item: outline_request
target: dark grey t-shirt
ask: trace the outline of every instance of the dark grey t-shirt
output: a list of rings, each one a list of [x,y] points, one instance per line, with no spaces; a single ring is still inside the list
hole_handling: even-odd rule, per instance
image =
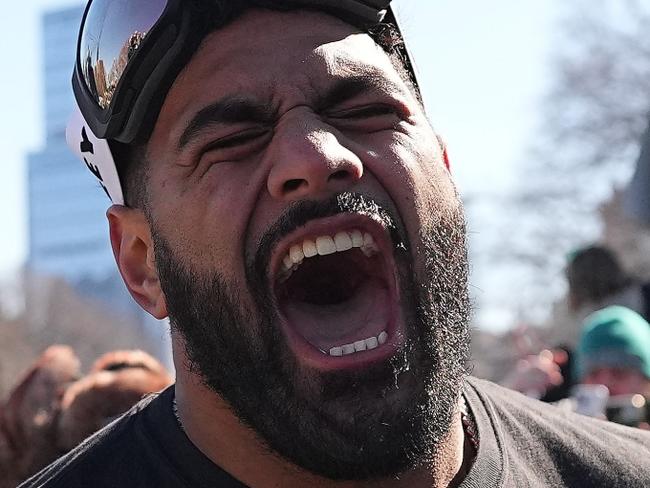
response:
[[[514,488],[537,487],[563,487],[582,488],[593,487],[650,488],[650,432],[623,426],[564,411],[555,406],[543,403],[485,381],[469,379],[465,394],[479,427],[480,443],[477,457],[468,477],[461,486],[465,488],[492,487]]]
[[[462,488],[589,487],[650,488],[650,433],[565,412],[553,406],[538,402],[488,382],[468,378],[464,394],[477,425],[480,441],[477,457],[468,476],[462,484]],[[172,413],[173,386],[160,394],[149,397],[120,419],[103,430],[23,484],[21,488],[153,487],[238,488],[245,486],[210,461],[192,444],[179,427]]]

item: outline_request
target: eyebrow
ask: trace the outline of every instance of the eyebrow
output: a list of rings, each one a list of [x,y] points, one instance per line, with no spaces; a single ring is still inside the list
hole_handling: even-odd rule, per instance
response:
[[[248,122],[263,124],[270,124],[275,118],[275,113],[268,105],[239,96],[225,98],[209,105],[199,111],[188,124],[180,138],[178,143],[179,149],[183,149],[194,137],[207,127],[220,124],[232,124]]]
[[[179,139],[178,148],[182,149],[196,136],[207,127],[220,124],[253,123],[269,125],[277,118],[276,111],[267,104],[240,96],[230,96],[211,104],[200,110],[190,121]],[[339,79],[321,96],[317,98],[315,105],[317,112],[341,104],[358,96],[363,93],[383,91],[398,88],[396,84],[377,74],[365,74]]]
[[[373,74],[364,74],[359,76],[347,77],[336,81],[330,89],[322,96],[318,99],[316,104],[318,111],[341,104],[358,96],[364,93],[368,93],[384,91],[398,88],[395,84],[381,75]]]

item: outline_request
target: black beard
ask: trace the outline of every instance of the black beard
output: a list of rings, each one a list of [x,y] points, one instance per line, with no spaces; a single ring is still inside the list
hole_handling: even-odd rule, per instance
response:
[[[374,479],[393,476],[424,465],[435,467],[441,446],[448,435],[466,371],[469,354],[469,302],[467,292],[467,263],[464,220],[460,206],[455,214],[447,214],[433,225],[433,230],[420,237],[417,254],[424,257],[424,271],[416,278],[405,236],[398,229],[389,213],[370,199],[354,194],[342,194],[326,202],[303,202],[292,207],[262,239],[255,256],[248,256],[246,273],[249,290],[239,290],[217,273],[208,275],[187,269],[179,252],[173,251],[151,221],[160,282],[165,295],[172,327],[182,335],[192,370],[201,376],[204,384],[228,402],[237,416],[254,430],[270,448],[293,463],[318,475],[337,480]],[[388,227],[396,245],[395,256],[399,271],[403,313],[406,323],[406,344],[388,363],[367,368],[360,372],[321,373],[301,366],[285,342],[267,275],[269,252],[277,239],[308,221],[339,213],[360,213],[376,219]],[[237,298],[250,292],[258,310],[246,310]]]

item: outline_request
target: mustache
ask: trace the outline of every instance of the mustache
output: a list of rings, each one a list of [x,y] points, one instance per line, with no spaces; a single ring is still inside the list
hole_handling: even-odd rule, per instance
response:
[[[289,207],[267,231],[262,236],[253,256],[246,256],[248,280],[260,284],[265,281],[271,252],[280,240],[290,233],[313,220],[325,218],[347,213],[367,216],[382,225],[388,232],[395,249],[403,251],[408,251],[408,243],[406,235],[397,225],[397,217],[371,197],[359,193],[347,192],[342,192],[326,200],[317,201],[309,200],[297,202]]]

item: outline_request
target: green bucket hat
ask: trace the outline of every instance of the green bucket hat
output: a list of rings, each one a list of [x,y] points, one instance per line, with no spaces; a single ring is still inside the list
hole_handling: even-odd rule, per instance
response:
[[[597,366],[629,367],[640,370],[647,378],[650,378],[650,324],[637,313],[630,309],[620,306],[611,306],[595,312],[586,318],[577,350],[577,377],[579,381],[587,372]]]

